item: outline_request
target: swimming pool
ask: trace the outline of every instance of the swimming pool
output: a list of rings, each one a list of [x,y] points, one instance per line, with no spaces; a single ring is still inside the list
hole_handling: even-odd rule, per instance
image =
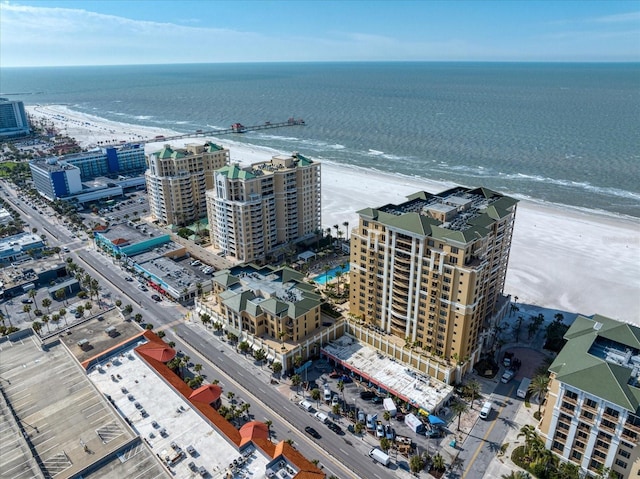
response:
[[[311,278],[317,283],[323,285],[332,280],[336,277],[336,272],[342,272],[343,275],[349,272],[350,268],[350,264],[347,263],[344,269],[340,266],[335,267],[331,269],[327,272],[323,272]]]

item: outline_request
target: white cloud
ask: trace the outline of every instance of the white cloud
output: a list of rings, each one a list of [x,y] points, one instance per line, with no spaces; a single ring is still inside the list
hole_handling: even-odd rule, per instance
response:
[[[615,23],[640,22],[640,10],[635,12],[630,12],[626,13],[603,16],[596,18],[590,20],[597,23]]]

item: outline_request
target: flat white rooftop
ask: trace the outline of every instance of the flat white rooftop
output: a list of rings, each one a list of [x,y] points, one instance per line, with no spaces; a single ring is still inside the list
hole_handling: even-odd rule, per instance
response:
[[[452,387],[434,378],[429,377],[418,371],[394,360],[371,348],[361,344],[349,336],[344,336],[322,348],[332,359],[336,359],[346,367],[359,373],[379,386],[415,406],[423,409],[431,413],[437,411],[451,395],[453,391]]]
[[[184,456],[169,467],[175,478],[191,478],[198,476],[188,468],[192,461],[197,468],[204,467],[210,478],[261,478],[265,476],[266,465],[273,460],[252,445],[243,451],[244,458],[231,443],[198,414],[184,398],[162,380],[133,349],[143,343],[144,339],[129,348],[103,361],[88,372],[88,376],[102,393],[111,397],[113,403],[135,431],[148,442],[154,452],[162,459],[176,456],[176,450],[172,443],[184,452]],[[240,466],[232,467],[234,460],[241,462]],[[189,445],[196,451],[189,455]]]

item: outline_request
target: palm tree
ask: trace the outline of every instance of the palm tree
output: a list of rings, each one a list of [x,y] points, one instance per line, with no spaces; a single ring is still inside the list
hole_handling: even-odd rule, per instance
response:
[[[55,296],[58,301],[64,301],[65,306],[66,304],[66,292],[64,288],[61,288],[55,292]]]
[[[438,453],[433,456],[432,461],[434,469],[438,471],[443,471],[446,467],[446,465],[443,457]]]
[[[348,244],[349,238],[349,223],[350,222],[346,221],[341,224],[345,227],[346,234],[345,239],[345,240]]]
[[[273,422],[270,420],[266,420],[265,423],[268,429],[268,437],[270,441],[271,434],[270,427],[272,426]]]
[[[65,325],[69,326],[66,320],[66,313],[67,313],[66,309],[62,308],[61,308],[58,313],[61,320],[62,318],[65,322]]]
[[[416,473],[420,472],[425,466],[424,461],[420,455],[414,455],[409,459],[409,463],[411,472]]]
[[[46,297],[41,301],[41,305],[46,308],[47,308],[47,313],[50,313],[50,307],[52,303],[51,299],[50,299],[47,297]]]
[[[548,389],[549,383],[549,377],[545,375],[538,375],[533,378],[529,387],[529,391],[537,396],[538,400],[538,415],[540,414],[541,406],[545,395]]]
[[[37,293],[35,289],[31,289],[28,293],[28,297],[34,301],[35,308],[36,310],[39,309],[39,308],[36,297],[37,295]]]
[[[530,479],[530,476],[528,472],[520,471],[512,471],[508,474],[504,474],[500,477],[503,479]]]
[[[383,415],[383,419],[386,421],[390,424],[391,415],[390,412],[385,410],[384,414]]]
[[[31,310],[31,306],[29,304],[25,304],[23,307],[23,312],[28,313],[29,317],[29,320],[31,320],[31,313],[30,315]]]
[[[49,315],[46,314],[42,316],[42,321],[47,327],[48,332],[50,332],[49,323],[50,319]]]
[[[321,397],[322,396],[320,390],[317,388],[315,388],[311,390],[311,398],[316,401],[316,405],[318,408]]]
[[[455,401],[451,406],[451,409],[458,418],[458,422],[457,429],[459,432],[460,428],[461,416],[467,412],[468,411],[468,407],[466,403],[461,400],[457,400],[459,401]]]
[[[390,449],[391,445],[391,444],[390,440],[385,437],[382,437],[380,440],[380,447],[385,453]]]
[[[339,227],[339,226],[340,225],[336,224],[334,225],[333,226],[333,227],[336,231],[336,240],[338,239]]]
[[[479,382],[475,379],[473,379],[466,384],[466,388],[467,392],[471,395],[471,409],[473,409],[473,405],[476,397],[479,396],[481,390],[481,386]]]
[[[42,323],[35,321],[32,325],[33,330],[38,334],[42,328]]]
[[[343,380],[341,378],[337,383],[336,387],[338,391],[342,394],[343,399],[343,403],[346,403],[344,395],[345,384]]]
[[[296,392],[299,392],[299,387],[302,381],[302,377],[298,374],[294,374],[291,379],[292,383],[293,386],[296,387]]]
[[[227,393],[227,397],[232,404],[234,403],[235,392],[230,391]]]

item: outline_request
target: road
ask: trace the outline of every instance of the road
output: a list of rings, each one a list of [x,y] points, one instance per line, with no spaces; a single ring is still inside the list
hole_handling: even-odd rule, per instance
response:
[[[316,420],[272,385],[264,374],[256,374],[256,366],[246,360],[239,360],[240,355],[219,339],[201,334],[187,325],[182,318],[187,311],[185,307],[168,301],[156,302],[150,298],[151,292],[143,292],[136,288],[138,283],[128,282],[124,279],[127,275],[108,257],[94,249],[92,241],[79,239],[50,213],[40,214],[22,200],[17,202],[17,194],[11,185],[5,184],[9,192],[8,199],[22,213],[25,220],[29,225],[49,234],[57,245],[69,247],[71,256],[89,273],[100,280],[103,294],[107,293],[112,301],[121,298],[124,304],[131,303],[135,313],[140,312],[143,316],[143,321],[153,324],[155,329],[162,329],[170,340],[175,341],[177,349],[181,349],[193,359],[200,357],[204,372],[209,380],[218,377],[225,386],[225,392],[231,391],[251,404],[251,414],[258,420],[272,419],[273,436],[279,440],[292,438],[297,449],[310,459],[318,459],[329,477],[333,474],[341,478],[377,478],[394,477],[397,467],[393,463],[389,469],[373,462],[366,454],[370,447],[348,432],[343,436],[338,436]],[[308,424],[321,433],[321,438],[316,440],[302,432]]]
[[[521,401],[515,398],[515,393],[518,381],[512,381],[506,384],[499,382],[490,398],[494,406],[490,416],[487,420],[478,419],[475,425],[461,447],[458,458],[462,466],[461,470],[455,470],[448,476],[452,478],[457,477],[461,479],[482,479],[490,463],[495,457],[503,443],[509,429],[518,427],[514,420]]]

